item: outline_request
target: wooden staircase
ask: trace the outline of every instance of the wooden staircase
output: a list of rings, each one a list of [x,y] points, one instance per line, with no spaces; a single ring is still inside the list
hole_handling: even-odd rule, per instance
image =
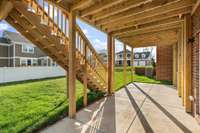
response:
[[[34,0],[17,0],[12,4],[14,5],[12,11],[7,15],[6,21],[14,27],[23,35],[43,51],[63,68],[68,72],[68,48],[69,44],[68,31],[68,17],[67,13],[61,10],[57,7],[47,1],[39,0],[38,1]],[[99,57],[97,53],[91,44],[77,24],[76,27],[76,75],[77,79],[83,83],[85,71],[84,66],[87,66],[87,84],[88,88],[92,90],[96,90],[105,91],[107,87],[107,68],[106,66]]]

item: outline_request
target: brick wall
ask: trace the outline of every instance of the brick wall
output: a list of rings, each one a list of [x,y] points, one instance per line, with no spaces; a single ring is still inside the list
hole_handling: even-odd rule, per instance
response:
[[[199,86],[199,35],[198,31],[200,30],[200,7],[199,7],[196,12],[193,16],[193,36],[195,39],[195,40],[192,47],[192,86],[193,94],[195,98],[195,101],[193,107],[193,111],[194,115],[198,114],[199,116],[200,112],[200,108],[199,106],[200,100],[199,91],[200,93]]]
[[[172,65],[173,54],[172,52],[173,48],[172,50],[172,45],[166,45],[164,46],[158,46],[157,49],[157,57],[156,72],[156,79],[159,80],[167,80],[172,81],[172,70],[173,72]]]

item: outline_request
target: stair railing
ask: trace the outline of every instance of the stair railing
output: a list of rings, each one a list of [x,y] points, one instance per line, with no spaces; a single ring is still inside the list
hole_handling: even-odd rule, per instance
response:
[[[68,16],[66,12],[65,12],[55,5],[51,3],[47,0],[25,0],[28,1],[29,6],[29,10],[41,16],[41,23],[45,25],[48,25],[52,30],[52,35],[54,35],[60,38],[60,43],[64,45],[68,46],[68,40],[69,42],[68,36],[69,32],[68,23]],[[76,54],[77,58],[79,58],[81,64],[85,62],[88,63],[88,67],[89,75],[91,72],[91,74],[102,87],[104,89],[106,88],[107,74],[107,68],[106,66],[100,58],[98,54],[94,48],[92,46],[90,42],[82,31],[79,27],[80,26],[76,25]],[[86,49],[86,53],[85,54],[84,49]]]

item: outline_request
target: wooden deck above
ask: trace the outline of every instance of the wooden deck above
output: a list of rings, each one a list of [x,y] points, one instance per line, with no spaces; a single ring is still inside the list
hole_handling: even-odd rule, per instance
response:
[[[177,32],[181,25],[184,14],[190,14],[195,7],[196,0],[72,0],[57,0],[56,2],[52,1],[66,11],[76,10],[78,15],[80,19],[92,25],[100,30],[105,32],[111,34],[119,40],[126,43],[131,46],[138,47],[152,45],[152,41],[154,45],[161,45],[162,43],[166,44],[166,39],[170,43],[176,43],[178,36]],[[167,33],[176,37],[170,38],[166,38]],[[151,33],[151,35],[148,34]]]

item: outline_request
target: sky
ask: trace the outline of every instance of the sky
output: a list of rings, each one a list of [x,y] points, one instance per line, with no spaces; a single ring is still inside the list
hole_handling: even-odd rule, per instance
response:
[[[77,23],[83,31],[95,49],[98,51],[102,50],[107,49],[107,36],[106,34],[91,26],[85,23],[80,20],[77,20]],[[0,36],[2,36],[2,32],[5,30],[11,31],[13,32],[17,32],[16,30],[5,21],[3,20],[4,21],[0,21]],[[121,41],[115,40],[115,52],[119,52],[119,51],[123,50],[123,43],[119,42]],[[137,48],[139,49],[134,49],[134,52],[141,52],[144,50],[141,48]],[[153,51],[153,55],[155,58],[156,54],[156,50],[154,47]],[[126,48],[130,50],[130,47],[128,47]]]

